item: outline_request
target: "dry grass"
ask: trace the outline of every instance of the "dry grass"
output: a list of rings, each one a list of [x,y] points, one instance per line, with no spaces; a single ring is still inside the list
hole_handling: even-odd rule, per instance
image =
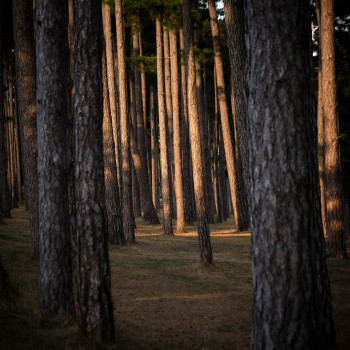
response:
[[[195,226],[187,226],[188,233],[169,237],[162,234],[161,226],[149,226],[138,220],[136,235],[137,243],[132,245],[110,247],[110,255],[112,275],[112,288],[117,339],[117,344],[107,347],[111,349],[248,349],[250,340],[251,289],[250,236],[249,232],[240,234],[231,229],[233,222],[211,225],[211,235],[215,265],[209,268],[202,267],[198,262],[198,246]],[[7,226],[0,226],[0,254],[17,294],[13,299],[0,299],[0,349],[106,349],[105,345],[99,344],[80,336],[75,321],[51,315],[40,310],[38,303],[38,286],[39,266],[38,261],[31,259],[31,250],[27,216],[23,209],[15,209],[13,213],[13,219],[6,220]],[[334,315],[340,349],[347,349],[350,345],[350,302],[348,296],[350,289],[350,264],[348,259],[343,261],[328,261],[334,300]]]

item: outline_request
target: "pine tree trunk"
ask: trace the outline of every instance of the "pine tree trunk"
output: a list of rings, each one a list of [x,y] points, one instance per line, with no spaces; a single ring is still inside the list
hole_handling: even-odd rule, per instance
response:
[[[252,332],[252,349],[326,349],[334,347],[335,336],[333,323],[330,288],[326,264],[319,197],[316,146],[316,119],[312,110],[310,46],[310,22],[307,2],[275,0],[271,1],[246,0],[246,13],[248,33],[246,38],[247,52],[247,62],[246,79],[248,87],[248,109],[251,191],[253,303]]]
[[[218,96],[220,109],[221,121],[226,158],[226,162],[230,185],[231,195],[234,215],[236,223],[236,228],[240,231],[246,231],[249,227],[249,219],[248,204],[244,186],[240,186],[240,182],[237,177],[242,175],[237,168],[235,153],[233,149],[229,120],[229,116],[226,97],[224,76],[219,37],[219,31],[214,0],[209,0],[208,3],[212,35],[213,40],[214,56],[218,90]]]
[[[122,7],[121,0],[115,0],[116,33],[117,42],[118,76],[119,99],[120,107],[120,126],[121,142],[122,164],[122,189],[123,193],[122,198],[123,202],[122,206],[123,210],[123,220],[124,232],[126,241],[131,242],[135,241],[134,230],[134,221],[132,207],[129,199],[130,193],[130,178],[131,180],[130,172],[131,166],[129,142],[129,132],[127,92],[125,54],[125,48],[123,24]]]
[[[102,60],[103,97],[103,147],[104,169],[105,191],[106,208],[108,225],[108,239],[110,244],[124,244],[124,237],[122,215],[118,187],[116,161],[114,139],[113,134],[112,117],[110,111],[109,99],[108,92],[106,58],[104,53]]]
[[[321,0],[321,39],[322,47],[321,51],[322,67],[322,101],[324,140],[324,168],[325,190],[326,220],[328,239],[328,252],[331,257],[340,259],[346,257],[345,234],[346,230],[345,223],[345,216],[343,200],[343,194],[341,170],[339,142],[339,120],[337,112],[337,107],[335,65],[334,21],[334,17],[333,0]]]
[[[157,80],[158,102],[159,123],[160,145],[161,178],[162,186],[163,215],[163,225],[165,234],[173,234],[171,209],[170,184],[169,180],[171,169],[168,160],[166,128],[166,121],[165,112],[166,114],[164,99],[164,90],[163,86],[164,82],[163,65],[162,35],[162,29],[160,19],[156,18],[156,32],[157,54]]]
[[[176,203],[177,207],[176,211],[177,215],[177,232],[184,232],[185,228],[183,194],[183,187],[181,163],[181,149],[180,126],[179,101],[179,84],[178,73],[177,50],[177,33],[173,30],[169,30],[170,53],[171,75],[171,83],[173,124],[173,137],[174,155],[175,177],[174,175]]]
[[[237,132],[237,136],[234,140],[238,146],[238,152],[243,172],[243,179],[245,186],[245,191],[248,199],[250,190],[249,181],[249,165],[248,142],[248,129],[246,111],[245,81],[244,76],[245,62],[246,58],[245,53],[245,44],[244,39],[245,31],[244,8],[244,0],[225,0],[224,3],[225,19],[227,35],[227,42],[229,50],[231,73],[231,77],[233,84],[233,90],[235,103],[234,108],[235,111],[234,116]]]
[[[84,1],[76,0],[74,4],[74,30],[75,42],[74,46],[75,76],[75,110],[76,168],[75,175],[76,183],[78,255],[78,285],[79,325],[82,333],[91,335],[98,340],[113,342],[115,337],[109,261],[108,254],[108,239],[107,222],[105,216],[104,182],[103,163],[103,140],[102,125],[103,101],[101,64],[102,60],[102,25],[101,2],[97,0]]]
[[[69,74],[68,19],[68,11],[67,4],[63,5],[58,3],[45,0],[36,0],[36,54],[37,62],[36,69],[37,91],[38,154],[39,227],[40,247],[40,304],[44,308],[57,313],[75,315],[73,296],[71,257],[68,197],[68,176],[69,170],[68,149],[69,145],[66,130],[68,122],[68,96],[69,90],[66,78]]]
[[[205,189],[204,181],[202,155],[200,140],[200,132],[197,100],[196,95],[196,88],[195,65],[194,55],[193,34],[193,28],[191,14],[190,0],[183,0],[184,42],[186,65],[188,74],[187,79],[188,112],[189,120],[189,129],[190,133],[193,173],[195,198],[196,204],[198,235],[199,241],[200,259],[201,263],[208,264],[212,264],[212,251],[210,241],[210,236],[209,225],[207,219],[205,197],[204,193]]]
[[[15,46],[16,72],[17,100],[21,143],[21,150],[24,178],[26,203],[28,207],[32,242],[32,251],[33,257],[39,257],[39,234],[38,193],[37,150],[37,131],[36,108],[35,50],[34,43],[33,18],[32,3],[24,0],[13,0],[13,27]]]

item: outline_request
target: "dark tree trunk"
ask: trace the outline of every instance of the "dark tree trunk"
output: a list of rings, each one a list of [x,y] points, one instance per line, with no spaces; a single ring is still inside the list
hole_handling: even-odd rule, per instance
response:
[[[68,95],[70,91],[67,85],[67,78],[69,74],[68,21],[68,7],[58,1],[36,0],[36,48],[37,112],[38,134],[38,173],[39,207],[40,265],[40,303],[43,308],[59,313],[75,315],[73,296],[68,197],[68,176],[69,172],[68,149],[69,145],[66,129],[68,122]]]
[[[31,232],[32,242],[32,253],[34,257],[39,257],[39,230],[38,201],[38,193],[37,152],[37,131],[36,108],[36,93],[35,60],[34,34],[33,27],[33,10],[31,2],[23,0],[13,0],[13,17],[15,48],[17,97],[21,144],[21,148],[26,200],[28,206]]]
[[[105,54],[103,55],[102,64],[103,94],[103,146],[105,193],[106,207],[108,226],[108,239],[110,244],[124,244],[124,238],[122,214],[119,195],[117,173],[115,149],[113,134],[112,118],[110,110],[107,81],[107,71]]]
[[[102,107],[103,103],[101,66],[102,58],[102,31],[101,2],[97,0],[84,1],[76,0],[74,4],[74,37],[74,55],[75,67],[74,71],[75,83],[75,119],[76,169],[75,174],[76,184],[78,255],[78,287],[79,323],[82,333],[90,334],[98,340],[107,341],[114,341],[115,336],[111,290],[110,268],[108,255],[107,224],[105,213],[103,162]]]
[[[334,17],[333,0],[321,0],[321,29],[320,33],[322,46],[321,52],[322,66],[322,103],[323,121],[324,143],[324,168],[326,219],[326,223],[328,238],[329,256],[340,259],[346,257],[345,237],[346,233],[345,206],[342,202],[344,197],[342,183],[339,142],[339,120],[337,110],[335,63],[334,21]]]
[[[205,189],[202,156],[200,140],[200,132],[197,100],[196,95],[196,88],[195,65],[194,55],[193,34],[193,28],[191,14],[190,0],[183,0],[184,41],[186,65],[188,74],[187,79],[187,88],[188,106],[189,124],[191,145],[194,187],[197,216],[198,237],[199,241],[200,259],[201,263],[208,264],[212,264],[212,252],[210,240],[210,233],[206,210],[205,195],[204,193]]]
[[[316,148],[316,120],[312,108],[309,35],[310,27],[308,2],[300,2],[277,0],[271,1],[245,0],[248,34],[246,38],[247,52],[247,64],[246,77],[249,93],[247,110],[249,131],[251,194],[253,294],[252,349],[316,349],[331,348],[335,340],[332,312],[330,288],[327,271],[320,208]]]
[[[123,220],[124,232],[126,241],[131,242],[135,241],[134,230],[134,220],[132,208],[132,203],[130,200],[130,195],[131,175],[130,171],[131,167],[129,140],[129,132],[127,92],[126,67],[125,60],[125,48],[123,24],[122,7],[121,0],[116,0],[115,5],[116,29],[117,46],[118,74],[119,101],[120,105],[120,128],[121,142],[122,164],[121,166],[122,170],[122,180],[123,184],[122,188],[123,196],[122,194]]]
[[[225,0],[224,3],[225,19],[227,35],[227,42],[229,50],[230,63],[233,86],[234,98],[235,102],[234,107],[235,112],[234,116],[236,124],[237,134],[235,140],[238,150],[236,150],[237,157],[239,157],[243,171],[243,180],[245,185],[246,193],[249,199],[249,193],[250,189],[249,184],[249,171],[248,142],[248,131],[246,111],[245,81],[244,76],[245,62],[246,58],[245,53],[245,44],[244,39],[245,31],[244,8],[244,0]]]

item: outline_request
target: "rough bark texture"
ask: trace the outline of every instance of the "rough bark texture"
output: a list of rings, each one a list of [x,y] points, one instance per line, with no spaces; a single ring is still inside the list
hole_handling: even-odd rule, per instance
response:
[[[164,82],[163,65],[162,35],[162,26],[159,18],[156,19],[156,25],[157,58],[157,80],[158,102],[159,123],[160,145],[161,176],[162,186],[163,215],[163,223],[165,234],[173,234],[172,221],[170,197],[170,193],[169,178],[171,169],[170,168],[168,160],[166,129],[166,124],[164,96],[164,90],[163,86]]]
[[[4,99],[0,98],[0,153],[1,155],[5,154],[4,133],[4,107],[3,100]],[[6,178],[6,172],[4,175],[4,169],[6,169],[6,165],[5,167],[3,163],[3,159],[1,156],[0,161],[0,183],[1,181],[0,187],[1,185],[0,190],[3,191],[3,185],[2,187],[3,178],[7,179]],[[3,219],[4,215],[3,203],[2,202],[2,198],[0,195],[0,224],[4,223]],[[3,86],[3,72],[1,68],[0,71],[0,96],[3,96],[4,91]],[[0,28],[0,67],[2,67],[2,34],[1,25]],[[1,19],[1,12],[0,14],[0,21]]]
[[[119,195],[117,173],[115,148],[113,135],[112,118],[110,111],[109,99],[108,92],[106,58],[103,54],[102,65],[103,93],[103,149],[105,190],[106,207],[108,226],[108,237],[109,243],[116,244],[124,244],[124,238],[122,214]]]
[[[178,72],[177,49],[177,35],[174,30],[170,30],[169,33],[170,50],[171,80],[172,105],[173,123],[173,135],[174,157],[175,175],[174,177],[175,187],[177,222],[177,232],[184,232],[185,228],[184,214],[183,187],[181,163],[181,148],[180,125],[179,102],[179,85]]]
[[[187,85],[185,60],[182,57],[181,62],[181,90],[182,112],[182,132],[181,137],[183,141],[183,149],[182,167],[183,171],[184,205],[184,211],[185,221],[188,225],[195,220],[195,207],[193,199],[193,179],[191,169],[191,156],[189,135],[188,118],[187,95]],[[179,35],[180,39],[180,49],[182,54],[184,54],[184,48],[183,31],[181,27]]]
[[[75,176],[76,182],[78,257],[78,285],[79,325],[82,332],[102,341],[114,341],[115,336],[111,290],[110,268],[108,255],[107,226],[105,215],[104,181],[103,166],[103,148],[102,121],[103,105],[101,64],[102,60],[102,47],[101,42],[102,29],[101,4],[99,0],[75,0],[74,5],[74,31],[75,40],[74,44],[75,78],[75,136],[76,146],[75,153],[76,165]]]
[[[34,42],[33,19],[33,11],[31,2],[23,0],[13,0],[13,18],[15,46],[17,99],[19,121],[21,140],[21,151],[24,176],[25,192],[26,201],[28,205],[32,242],[32,253],[34,257],[39,257],[39,227],[38,204],[38,187],[37,182],[38,178],[37,167],[37,134],[36,103],[35,52]]]
[[[39,206],[40,267],[40,303],[43,308],[59,313],[74,315],[75,311],[73,297],[70,245],[69,211],[68,202],[68,176],[69,172],[68,149],[68,141],[66,129],[68,114],[68,96],[69,91],[66,78],[69,74],[68,21],[68,8],[59,1],[37,0],[36,5],[36,48],[37,112],[38,134],[38,172]]]
[[[122,180],[123,184],[122,189],[123,194],[122,198],[123,202],[123,222],[125,237],[126,241],[131,242],[135,241],[134,228],[134,221],[132,208],[132,204],[129,199],[130,193],[130,158],[128,118],[127,99],[126,67],[125,60],[125,48],[123,24],[122,7],[121,0],[116,0],[115,5],[116,28],[118,69],[118,84],[119,92],[120,114],[121,154],[122,152]]]
[[[222,130],[225,149],[227,170],[230,183],[231,197],[232,198],[233,210],[236,223],[236,228],[240,231],[246,231],[249,227],[249,216],[247,196],[245,190],[244,181],[242,186],[239,185],[243,183],[239,179],[240,176],[242,180],[242,174],[239,170],[239,166],[236,164],[238,160],[235,155],[232,143],[226,95],[225,88],[224,75],[219,37],[219,31],[215,4],[215,0],[209,0],[208,3],[213,42],[214,54],[214,58],[218,90],[218,97],[220,110]]]
[[[190,0],[183,0],[183,18],[184,24],[183,28],[184,36],[185,55],[187,72],[187,89],[188,105],[189,127],[191,143],[192,163],[193,171],[194,187],[197,217],[198,236],[199,240],[200,259],[201,263],[208,264],[212,264],[212,251],[210,241],[210,236],[209,225],[207,219],[206,207],[204,189],[205,191],[202,161],[202,156],[200,140],[200,133],[198,109],[196,94],[195,62],[194,58],[193,29],[191,14]]]
[[[245,184],[246,194],[248,197],[250,192],[249,181],[249,165],[248,142],[248,131],[246,109],[246,98],[245,91],[246,87],[244,75],[245,63],[246,58],[244,37],[245,33],[244,6],[244,0],[224,0],[225,21],[227,34],[227,42],[229,50],[230,63],[234,97],[235,102],[234,107],[235,112],[234,117],[236,123],[237,135],[235,139],[237,149],[238,145],[238,152],[243,172],[243,180]]]
[[[321,39],[322,47],[321,51],[322,67],[322,103],[323,121],[324,143],[324,169],[325,191],[326,213],[326,223],[328,238],[328,252],[331,257],[338,258],[346,258],[345,235],[346,230],[345,223],[345,216],[343,200],[342,178],[341,171],[339,141],[339,123],[337,109],[335,62],[334,23],[334,17],[333,0],[321,0]]]
[[[316,119],[313,113],[310,80],[310,43],[308,35],[310,29],[308,2],[245,0],[248,34],[246,39],[247,51],[247,62],[246,79],[249,91],[248,104],[249,146],[251,189],[253,305],[251,349],[317,349],[330,348],[334,343],[335,337],[332,316],[331,296],[326,263],[320,209],[316,148]]]

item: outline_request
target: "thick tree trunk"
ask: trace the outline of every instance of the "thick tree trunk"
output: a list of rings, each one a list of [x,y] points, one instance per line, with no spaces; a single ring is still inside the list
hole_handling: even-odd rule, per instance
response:
[[[173,124],[173,137],[174,155],[175,177],[174,175],[176,203],[177,207],[176,211],[177,215],[177,232],[184,232],[185,228],[184,214],[183,187],[181,163],[181,148],[180,125],[179,102],[179,85],[178,72],[177,49],[177,33],[173,30],[169,30],[170,53],[171,75],[171,83]]]
[[[82,333],[89,334],[99,340],[113,342],[115,337],[111,289],[110,269],[108,254],[108,235],[105,211],[103,162],[103,151],[102,116],[103,110],[102,77],[101,71],[102,53],[101,37],[102,30],[101,2],[97,0],[75,0],[74,5],[74,31],[75,41],[74,45],[75,77],[75,120],[76,168],[75,175],[76,183],[78,256],[78,285],[79,325]]]
[[[205,191],[203,169],[202,154],[200,140],[200,133],[198,109],[196,94],[195,62],[194,58],[193,29],[191,14],[190,0],[183,0],[184,41],[186,65],[188,74],[187,79],[188,112],[189,120],[189,124],[191,144],[192,159],[194,186],[197,216],[197,221],[200,256],[200,262],[206,264],[212,264],[212,251],[210,241],[210,236],[209,225],[207,219],[206,207],[204,191]]]
[[[32,241],[32,253],[34,257],[39,257],[39,229],[38,198],[38,193],[37,150],[37,131],[36,108],[35,48],[34,43],[33,18],[33,8],[30,2],[23,0],[13,0],[13,28],[15,44],[16,72],[17,100],[19,121],[21,140],[21,150],[24,178],[26,200],[28,207]]]
[[[134,231],[134,221],[132,208],[132,204],[129,199],[130,193],[130,163],[129,132],[127,92],[126,67],[125,60],[125,48],[122,9],[121,0],[115,0],[116,33],[117,42],[118,76],[119,99],[120,107],[120,126],[121,142],[122,164],[122,180],[123,184],[122,189],[123,194],[122,198],[123,202],[122,204],[123,210],[123,223],[126,242],[134,242],[135,238]]]
[[[230,63],[234,97],[235,102],[234,107],[235,113],[233,114],[236,122],[237,135],[235,141],[238,149],[236,152],[239,156],[243,172],[243,179],[245,186],[246,194],[249,198],[250,189],[249,182],[249,165],[248,142],[248,129],[246,111],[245,81],[244,76],[245,62],[246,58],[245,51],[245,44],[244,40],[245,32],[244,7],[244,0],[225,0],[224,3],[225,19],[227,35],[227,42],[229,50]]]
[[[321,51],[322,67],[322,101],[323,121],[324,143],[324,174],[325,186],[326,222],[328,238],[328,252],[330,256],[338,259],[346,257],[345,234],[346,230],[345,223],[345,216],[343,200],[343,194],[341,170],[339,142],[339,123],[337,111],[335,64],[334,22],[334,17],[333,0],[321,0],[321,41],[322,47]]]
[[[233,208],[236,224],[236,228],[240,231],[246,231],[249,227],[249,217],[247,196],[244,186],[240,186],[240,182],[237,177],[242,175],[237,168],[237,161],[233,147],[232,142],[230,129],[229,116],[226,97],[224,76],[219,37],[219,29],[218,27],[216,9],[214,0],[209,0],[208,3],[212,35],[213,40],[214,56],[218,90],[218,96],[220,109],[221,121],[226,158],[226,162],[230,186]]]
[[[156,32],[157,54],[157,80],[158,102],[159,123],[160,145],[161,178],[162,184],[163,217],[163,223],[165,234],[173,234],[171,209],[170,184],[169,180],[171,168],[169,165],[168,159],[166,129],[165,105],[164,96],[164,90],[163,86],[164,82],[163,65],[162,35],[162,27],[159,17],[156,20]]]
[[[107,214],[108,228],[108,237],[109,243],[114,244],[114,243],[121,244],[125,243],[124,238],[122,214],[119,195],[118,186],[117,172],[114,139],[113,134],[112,117],[110,111],[107,78],[106,55],[103,55],[102,62],[103,96],[103,147],[104,169],[105,191],[106,210]]]
[[[328,349],[334,345],[335,337],[332,316],[331,297],[326,262],[321,219],[316,150],[316,119],[313,113],[310,81],[311,71],[309,38],[310,22],[307,2],[275,1],[245,0],[248,34],[246,38],[247,52],[246,80],[248,85],[248,110],[251,192],[253,293],[252,349]]]
[[[39,206],[40,265],[40,303],[43,308],[59,313],[75,315],[73,296],[68,198],[68,176],[69,172],[68,149],[68,141],[66,127],[68,120],[68,95],[70,91],[67,85],[67,77],[69,73],[68,20],[68,8],[58,1],[36,0],[36,48],[37,112],[38,134],[38,172]]]

